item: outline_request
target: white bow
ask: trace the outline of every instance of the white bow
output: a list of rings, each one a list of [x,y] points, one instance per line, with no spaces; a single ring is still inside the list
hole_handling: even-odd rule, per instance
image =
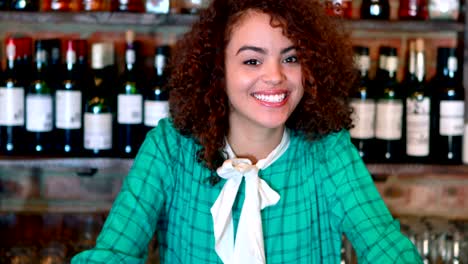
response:
[[[289,135],[285,129],[281,143],[264,159],[258,161],[256,165],[252,165],[250,160],[236,158],[229,144],[226,141],[226,151],[230,157],[217,171],[218,175],[227,180],[217,199],[211,209],[214,225],[215,245],[215,249],[218,255],[225,264],[265,264],[265,258],[262,224],[260,210],[268,206],[275,205],[280,199],[279,194],[269,187],[265,181],[259,178],[258,173],[259,169],[264,169],[270,165],[275,161],[285,152],[289,145]],[[245,177],[245,197],[238,225],[236,239],[234,244],[234,232],[232,216],[232,207],[243,177]]]

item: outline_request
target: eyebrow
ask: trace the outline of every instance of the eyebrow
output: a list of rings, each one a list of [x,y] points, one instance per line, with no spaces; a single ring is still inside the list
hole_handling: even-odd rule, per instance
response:
[[[247,45],[245,45],[240,48],[239,49],[236,54],[237,56],[240,52],[244,51],[249,50],[263,54],[266,54],[267,52],[267,50],[259,47]],[[290,46],[281,50],[280,54],[284,54],[292,50],[293,50],[297,48],[294,46]]]

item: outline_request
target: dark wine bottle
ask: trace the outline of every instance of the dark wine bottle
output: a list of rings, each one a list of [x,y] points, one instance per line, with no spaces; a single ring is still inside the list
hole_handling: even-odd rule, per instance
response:
[[[55,90],[62,85],[63,77],[61,51],[61,39],[47,39],[43,40],[44,46],[48,55],[49,55],[47,59],[48,71],[47,81],[54,91]]]
[[[465,95],[463,87],[457,71],[458,67],[458,62],[455,48],[451,48],[439,47],[437,54],[437,74],[431,82],[431,86],[434,90],[433,101],[433,127],[432,145],[436,151],[433,154],[435,162],[446,164],[461,164],[462,160],[462,150],[464,127],[464,101]]]
[[[360,83],[358,88],[352,95],[350,99],[350,105],[353,110],[353,126],[350,130],[351,140],[356,147],[362,159],[366,162],[370,162],[373,156],[372,151],[375,135],[375,112],[376,108],[374,94],[371,90],[369,76],[370,60],[368,47],[356,46],[354,50],[358,66],[360,77]]]
[[[21,11],[38,11],[39,9],[39,1],[37,0],[11,0],[10,6],[10,10]]]
[[[53,113],[53,95],[52,90],[47,80],[48,75],[47,60],[48,55],[43,42],[40,40],[35,40],[35,67],[33,76],[33,80],[29,86],[26,95],[26,133],[28,153],[33,155],[44,154],[50,154],[52,150]]]
[[[112,106],[112,89],[114,85],[113,79],[115,75],[114,56],[114,48],[113,43],[94,43],[92,46],[92,61],[91,65],[94,82],[94,87],[88,92],[88,96],[86,103],[84,117],[84,148],[87,155],[92,156],[112,156],[114,147],[113,140],[113,124],[114,114]]]
[[[386,68],[387,67],[387,63],[388,51],[391,47],[387,46],[381,46],[379,49],[379,53],[378,64],[375,77],[375,82],[384,82],[387,80],[388,76],[388,72]]]
[[[149,88],[145,91],[144,108],[144,124],[146,132],[157,126],[159,120],[169,116],[169,107],[168,103],[169,93],[167,88],[168,74],[168,70],[166,66],[170,55],[170,46],[166,45],[156,47],[154,62],[154,74],[150,82]]]
[[[23,140],[24,134],[24,126],[25,122],[24,115],[24,107],[25,87],[26,83],[21,79],[23,74],[28,74],[21,70],[22,56],[21,47],[22,49],[21,41],[12,37],[6,39],[6,67],[0,83],[0,154],[8,155],[15,154],[19,154],[21,151],[20,147],[24,144]]]
[[[140,13],[145,11],[145,3],[143,3],[147,1],[141,0],[114,0],[112,4],[112,9],[113,11],[126,12]]]
[[[403,97],[400,86],[397,80],[398,58],[397,53],[397,49],[389,47],[387,51],[385,70],[387,77],[376,87],[377,97],[376,126],[375,159],[379,162],[401,162],[404,153],[403,124]]]
[[[428,8],[427,1],[425,0],[400,0],[399,3],[398,15],[400,20],[424,20],[428,18]]]
[[[143,140],[143,96],[139,89],[141,77],[139,79],[137,72],[138,72],[136,60],[136,50],[133,31],[127,31],[126,35],[125,68],[120,85],[117,97],[117,133],[118,137],[117,144],[117,149],[121,157],[128,157],[133,158],[136,154]]]
[[[430,145],[430,139],[431,95],[427,85],[426,80],[424,41],[420,38],[410,42],[408,73],[405,85],[405,90],[407,91],[406,102],[406,154],[409,162],[414,162],[425,163],[430,161],[431,150]]]
[[[63,81],[55,93],[55,140],[58,154],[63,155],[70,155],[77,156],[82,153],[83,127],[82,122],[83,110],[83,85],[84,73],[83,64],[78,63],[78,61],[86,61],[86,55],[84,52],[86,49],[86,40],[67,40],[66,45],[66,54],[64,76]]]
[[[0,0],[0,10],[7,10],[9,6],[9,4],[7,0]]]
[[[360,9],[361,19],[372,19],[385,20],[389,20],[390,16],[390,5],[388,0],[363,0]]]

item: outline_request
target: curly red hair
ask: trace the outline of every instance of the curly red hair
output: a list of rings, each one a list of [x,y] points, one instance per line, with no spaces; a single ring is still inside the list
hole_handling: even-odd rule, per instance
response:
[[[272,17],[271,24],[282,28],[284,33],[295,45],[304,76],[304,95],[299,104],[287,121],[286,126],[294,131],[304,134],[308,139],[312,140],[332,132],[350,128],[351,124],[350,111],[346,99],[356,80],[356,72],[354,68],[352,45],[340,20],[326,15],[324,8],[318,1],[307,0],[213,0],[210,6],[200,14],[199,19],[176,45],[176,53],[173,58],[171,78],[169,83],[170,95],[170,113],[175,127],[184,135],[194,138],[201,148],[198,154],[199,161],[213,171],[222,164],[224,157],[222,152],[225,145],[225,138],[229,129],[229,104],[225,89],[224,51],[229,41],[231,31],[248,10],[266,13]]]

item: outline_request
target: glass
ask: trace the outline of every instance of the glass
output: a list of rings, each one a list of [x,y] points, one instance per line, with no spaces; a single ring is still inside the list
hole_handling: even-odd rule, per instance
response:
[[[164,14],[168,14],[170,11],[170,0],[146,0],[145,8],[147,13]]]
[[[66,262],[65,258],[66,256],[66,247],[63,245],[59,243],[52,243],[47,246],[41,250],[40,255],[40,264],[65,264]]]
[[[459,16],[460,8],[460,0],[429,0],[428,9],[428,14],[430,19],[433,20],[457,20]]]
[[[32,249],[23,247],[13,247],[10,251],[9,253],[10,257],[10,263],[13,264],[33,264],[35,263],[34,258],[34,253]]]

